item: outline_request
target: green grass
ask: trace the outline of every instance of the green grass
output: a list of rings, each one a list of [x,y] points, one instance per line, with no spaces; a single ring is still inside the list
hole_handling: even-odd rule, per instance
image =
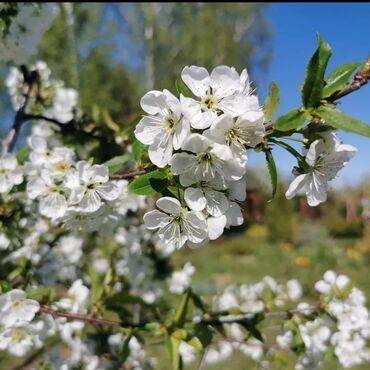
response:
[[[316,242],[312,244],[312,235],[308,244],[300,242],[287,245],[268,242],[264,236],[257,238],[253,237],[248,233],[222,242],[211,244],[194,251],[186,247],[175,253],[173,261],[175,269],[181,269],[184,264],[189,261],[196,267],[196,272],[193,277],[193,287],[196,292],[207,295],[221,290],[226,285],[237,283],[255,283],[268,274],[282,284],[290,279],[297,279],[302,283],[305,297],[309,300],[317,300],[317,295],[313,288],[314,283],[322,277],[323,273],[329,269],[348,275],[363,292],[370,298],[370,281],[368,274],[369,260],[362,256],[350,257],[347,252],[348,248],[353,248],[356,244],[356,240],[352,239],[333,240],[326,234],[316,238]],[[232,358],[218,365],[206,367],[211,370],[250,370],[260,368],[243,354],[235,352]],[[339,363],[328,355],[320,369],[335,370],[340,369]],[[159,359],[159,370],[165,370],[170,369],[168,355],[160,354]],[[283,358],[280,364],[275,364],[274,370],[287,370],[294,369],[293,361],[287,364]],[[199,359],[195,364],[185,366],[185,370],[193,370],[198,369]],[[369,364],[351,369],[364,370],[369,368]]]

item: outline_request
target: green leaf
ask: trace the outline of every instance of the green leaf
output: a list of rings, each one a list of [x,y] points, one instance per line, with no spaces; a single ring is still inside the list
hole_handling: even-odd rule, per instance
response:
[[[133,158],[134,156],[135,161],[140,161],[146,152],[147,148],[148,147],[140,142],[141,141],[135,140],[132,146]]]
[[[333,127],[349,132],[355,133],[364,136],[370,137],[370,126],[364,122],[360,120],[350,117],[338,110],[323,106],[315,111],[320,117],[324,119],[327,124]]]
[[[2,280],[0,280],[0,293],[2,294],[7,292],[13,289],[12,288],[12,287],[10,283],[6,281]]]
[[[270,84],[269,89],[269,94],[266,99],[263,108],[265,118],[265,122],[267,122],[271,120],[278,107],[280,103],[280,96],[279,89],[275,82],[273,80]]]
[[[106,126],[114,132],[116,133],[120,131],[120,129],[119,125],[115,122],[114,122],[112,118],[108,112],[109,111],[103,111],[103,118],[106,125]]]
[[[340,90],[346,85],[350,78],[354,73],[363,63],[353,62],[355,63],[350,63],[341,65],[334,69],[329,75],[326,79],[326,84],[323,90],[322,97],[328,97],[335,93],[335,92]]]
[[[311,58],[307,66],[306,72],[305,79],[302,89],[302,102],[305,107],[316,107],[320,102],[322,98],[323,94],[323,90],[325,83],[324,78],[325,72],[329,59],[331,55],[331,49],[328,43],[318,34],[317,36],[318,46],[315,52]]]
[[[121,364],[123,364],[127,359],[130,354],[130,352],[129,343],[131,339],[131,335],[128,335],[125,339],[123,344],[119,352],[118,357]]]
[[[196,324],[194,327],[194,331],[197,338],[199,339],[205,349],[212,341],[213,335],[212,330],[207,326],[209,325],[200,324]]]
[[[108,167],[109,171],[109,175],[111,175],[120,170],[123,166],[125,164],[132,159],[132,156],[129,154],[124,154],[126,155],[117,156],[112,158],[106,162],[104,164]]]
[[[17,150],[16,155],[17,160],[19,163],[23,163],[26,158],[30,152],[31,151],[29,146],[27,145],[24,146]]]
[[[284,115],[279,117],[275,123],[274,125],[274,129],[280,131],[287,131],[296,129],[302,126],[305,121],[305,112],[302,111],[298,109],[293,109]]]
[[[203,350],[203,346],[201,341],[196,337],[195,336],[186,342],[192,347],[199,352],[201,352]]]
[[[188,87],[182,80],[178,79],[176,79],[175,86],[176,84],[176,89],[178,93],[183,95],[185,97],[192,97],[193,95],[191,91]]]
[[[88,264],[87,268],[90,279],[91,289],[90,300],[91,298],[91,306],[94,306],[99,300],[103,292],[104,286],[102,283],[102,279],[95,269],[92,264]]]
[[[179,305],[176,311],[174,319],[174,324],[181,327],[184,325],[186,318],[188,312],[191,307],[192,300],[191,297],[191,290],[189,287],[184,294],[183,294]]]
[[[41,303],[48,303],[54,300],[56,293],[54,288],[50,287],[43,287],[39,286],[41,287],[31,287],[26,290],[27,297],[38,301]]]
[[[182,362],[181,357],[179,351],[179,347],[181,343],[181,340],[177,338],[172,336],[168,336],[167,339],[167,347],[171,358],[172,368],[174,370],[181,370],[182,366]]]
[[[153,195],[162,191],[166,187],[168,183],[167,174],[159,169],[154,171],[150,172],[134,179],[130,184],[128,188],[128,192],[132,194],[143,195]]]
[[[265,152],[267,165],[270,176],[271,183],[272,189],[272,197],[270,201],[274,198],[276,193],[277,187],[277,171],[276,166],[271,150],[268,150]]]

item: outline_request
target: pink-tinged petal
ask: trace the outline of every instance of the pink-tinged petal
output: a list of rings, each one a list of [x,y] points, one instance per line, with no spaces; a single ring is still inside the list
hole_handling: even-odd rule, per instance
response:
[[[225,227],[227,223],[227,216],[223,215],[219,217],[210,217],[207,219],[208,231],[208,235],[210,240],[214,240],[220,237],[223,233]]]
[[[142,108],[145,112],[150,114],[153,115],[163,112],[167,107],[167,100],[166,96],[163,92],[154,90],[150,91],[144,95],[141,99],[140,104]]]
[[[305,191],[308,184],[310,180],[310,175],[308,174],[303,174],[298,176],[293,180],[285,194],[287,199],[291,199],[295,196],[301,191]]]
[[[181,209],[182,208],[180,203],[176,198],[168,197],[163,197],[159,199],[158,199],[156,203],[157,207],[168,214],[174,214],[174,215],[178,214]]]
[[[157,117],[153,116],[154,117],[144,116],[137,125],[134,132],[136,138],[141,142],[146,145],[152,144],[155,139],[159,136],[163,134],[164,130],[162,123],[163,117],[161,116]]]
[[[200,211],[204,210],[207,204],[207,201],[201,189],[197,188],[192,188],[190,187],[185,190],[184,197],[186,203],[189,208],[194,211]]]
[[[171,217],[170,217],[166,214],[157,210],[152,210],[154,211],[147,212],[144,216],[144,222],[146,227],[150,230],[163,227],[170,223],[172,219]]]
[[[200,97],[204,96],[209,88],[210,82],[209,73],[204,67],[190,66],[191,67],[185,66],[181,74],[181,78],[193,93],[195,96]]]

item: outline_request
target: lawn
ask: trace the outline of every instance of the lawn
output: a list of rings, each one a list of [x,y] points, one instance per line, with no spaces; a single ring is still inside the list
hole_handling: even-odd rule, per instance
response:
[[[369,259],[367,250],[370,246],[367,242],[354,239],[332,239],[318,224],[304,225],[308,236],[305,241],[301,240],[295,243],[274,243],[266,240],[266,231],[264,226],[254,226],[246,232],[195,250],[184,248],[174,255],[174,265],[176,269],[181,269],[184,264],[189,261],[196,267],[196,272],[193,277],[193,287],[196,292],[204,294],[211,294],[221,290],[226,285],[237,283],[255,283],[268,274],[282,284],[290,279],[298,279],[302,284],[307,301],[318,299],[313,287],[314,282],[320,279],[325,271],[329,269],[348,275],[365,294],[370,298],[370,280],[368,276]],[[261,365],[257,365],[241,353],[235,352],[231,358],[223,363],[206,368],[213,370],[243,370],[264,369]],[[274,370],[294,370],[293,362],[285,355],[278,361],[274,363]],[[339,369],[338,362],[332,359],[329,354],[320,369],[331,370]],[[169,369],[168,355],[159,355],[159,369],[164,370]],[[193,365],[185,365],[185,369],[193,370],[198,369],[199,359]],[[351,368],[358,370],[368,369],[368,365]]]

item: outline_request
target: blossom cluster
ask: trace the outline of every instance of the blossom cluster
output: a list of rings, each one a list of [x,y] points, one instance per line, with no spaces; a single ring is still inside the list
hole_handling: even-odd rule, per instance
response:
[[[0,39],[0,60],[7,62],[11,61],[18,65],[27,63],[30,57],[36,53],[38,45],[44,32],[50,27],[54,18],[58,14],[58,9],[56,5],[52,3],[17,3],[16,10],[16,14],[10,21],[10,25],[4,29]],[[15,4],[9,3],[0,3],[0,11],[7,11],[9,7],[14,7]]]
[[[64,86],[64,82],[60,80],[56,80],[51,77],[51,71],[44,61],[38,61],[29,67],[30,71],[37,74],[36,88],[28,94],[27,113],[37,113],[41,110],[44,116],[58,121],[63,124],[69,122],[74,118],[78,102],[78,94],[77,90],[70,88]],[[11,67],[5,82],[9,94],[11,98],[13,108],[16,112],[25,102],[25,96],[29,87],[25,82],[25,78],[24,73],[19,68]]]
[[[233,67],[218,66],[209,74],[204,67],[190,66],[183,69],[181,77],[193,94],[194,98],[181,94],[179,99],[167,90],[162,91],[149,91],[141,100],[141,106],[147,114],[138,124],[135,131],[136,138],[144,144],[149,145],[148,154],[153,164],[160,168],[169,166],[173,175],[178,176],[178,186],[184,189],[183,198],[163,197],[156,202],[159,209],[149,212],[144,216],[144,221],[148,229],[159,229],[158,235],[166,244],[174,244],[178,249],[186,243],[191,247],[197,247],[222,235],[224,228],[243,224],[243,217],[238,202],[246,199],[246,178],[247,148],[256,146],[262,142],[265,130],[263,124],[264,116],[256,96],[252,93],[247,71],[243,70],[240,76]]]

